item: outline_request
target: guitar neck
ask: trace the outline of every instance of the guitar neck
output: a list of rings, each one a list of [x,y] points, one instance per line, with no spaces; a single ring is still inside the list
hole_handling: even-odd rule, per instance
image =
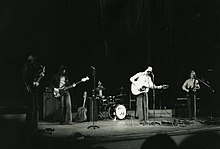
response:
[[[41,76],[35,81],[39,83],[40,81],[43,77],[44,76]]]
[[[83,97],[84,101],[83,99],[83,109],[85,107],[85,103],[87,96],[87,92],[85,90]]]
[[[79,81],[75,83],[76,85],[82,82],[83,81]]]
[[[85,107],[85,103],[86,99],[85,97],[83,103],[83,109]]]
[[[37,78],[35,82],[38,82],[39,84],[40,80],[44,77],[45,69],[45,67],[43,67],[43,69],[41,73],[39,75],[38,80]]]
[[[72,85],[71,85],[67,87],[63,89],[66,90],[67,90],[73,87],[73,83]],[[75,83],[74,84],[76,85],[82,82],[83,81],[79,81]]]

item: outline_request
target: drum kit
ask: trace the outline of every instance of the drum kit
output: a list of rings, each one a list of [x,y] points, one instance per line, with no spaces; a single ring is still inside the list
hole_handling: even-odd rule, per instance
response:
[[[99,113],[101,114],[102,118],[106,118],[103,113],[108,113],[108,117],[112,119],[120,119],[120,120],[125,118],[126,114],[126,109],[124,105],[123,104],[123,98],[124,98],[126,94],[123,94],[123,87],[122,87],[119,89],[120,91],[119,95],[109,96],[105,97],[104,95],[103,97],[103,90],[105,90],[105,87],[102,86],[102,82],[100,80],[98,83],[98,88],[97,86],[96,90],[98,94],[97,98],[99,101]]]
[[[116,118],[120,120],[124,119],[126,115],[126,108],[123,104],[123,98],[121,98],[125,96],[125,94],[120,94],[115,96],[99,97],[100,103],[99,101],[100,105],[99,104],[100,108],[99,108],[101,113],[107,112],[108,113],[108,117],[111,119],[115,119]]]

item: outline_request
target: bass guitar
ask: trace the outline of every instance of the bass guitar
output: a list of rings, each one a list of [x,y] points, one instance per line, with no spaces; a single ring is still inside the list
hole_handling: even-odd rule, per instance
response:
[[[65,90],[66,92],[67,90],[72,88],[76,86],[78,84],[82,82],[84,82],[90,79],[89,78],[88,76],[84,78],[83,78],[79,81],[75,83],[73,83],[73,84],[69,86],[65,86],[60,88],[54,88],[53,94],[55,95],[53,96],[57,98],[60,97],[65,94]]]
[[[137,83],[132,83],[131,86],[131,91],[133,95],[138,95],[142,93],[146,93],[150,90],[149,89],[145,84],[136,82]],[[159,86],[158,86],[154,89],[166,89],[170,86],[168,85],[161,85]]]
[[[87,92],[85,91],[83,95],[83,100],[84,98],[83,102],[83,106],[78,108],[77,113],[77,115],[76,116],[78,121],[82,122],[87,120],[87,109],[85,108],[85,104],[87,96]]]

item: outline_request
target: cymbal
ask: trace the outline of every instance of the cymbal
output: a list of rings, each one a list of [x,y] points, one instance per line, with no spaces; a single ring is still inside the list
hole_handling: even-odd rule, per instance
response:
[[[127,96],[125,95],[127,94],[121,94],[117,95],[114,96],[118,97]]]

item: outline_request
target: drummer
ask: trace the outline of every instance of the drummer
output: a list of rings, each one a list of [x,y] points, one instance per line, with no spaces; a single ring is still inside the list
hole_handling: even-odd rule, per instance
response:
[[[100,111],[100,112],[105,110],[107,105],[108,105],[108,102],[106,98],[105,100],[105,96],[103,94],[103,90],[104,90],[106,89],[102,86],[102,82],[100,81],[98,81],[98,85],[96,89],[97,95],[98,96],[96,96],[98,100],[97,101],[99,106],[98,107],[98,111]]]
[[[98,81],[98,85],[96,89],[97,93],[98,92],[97,96],[102,99],[106,96],[103,95],[103,90],[104,90],[106,89],[102,86],[102,82],[100,81]]]

